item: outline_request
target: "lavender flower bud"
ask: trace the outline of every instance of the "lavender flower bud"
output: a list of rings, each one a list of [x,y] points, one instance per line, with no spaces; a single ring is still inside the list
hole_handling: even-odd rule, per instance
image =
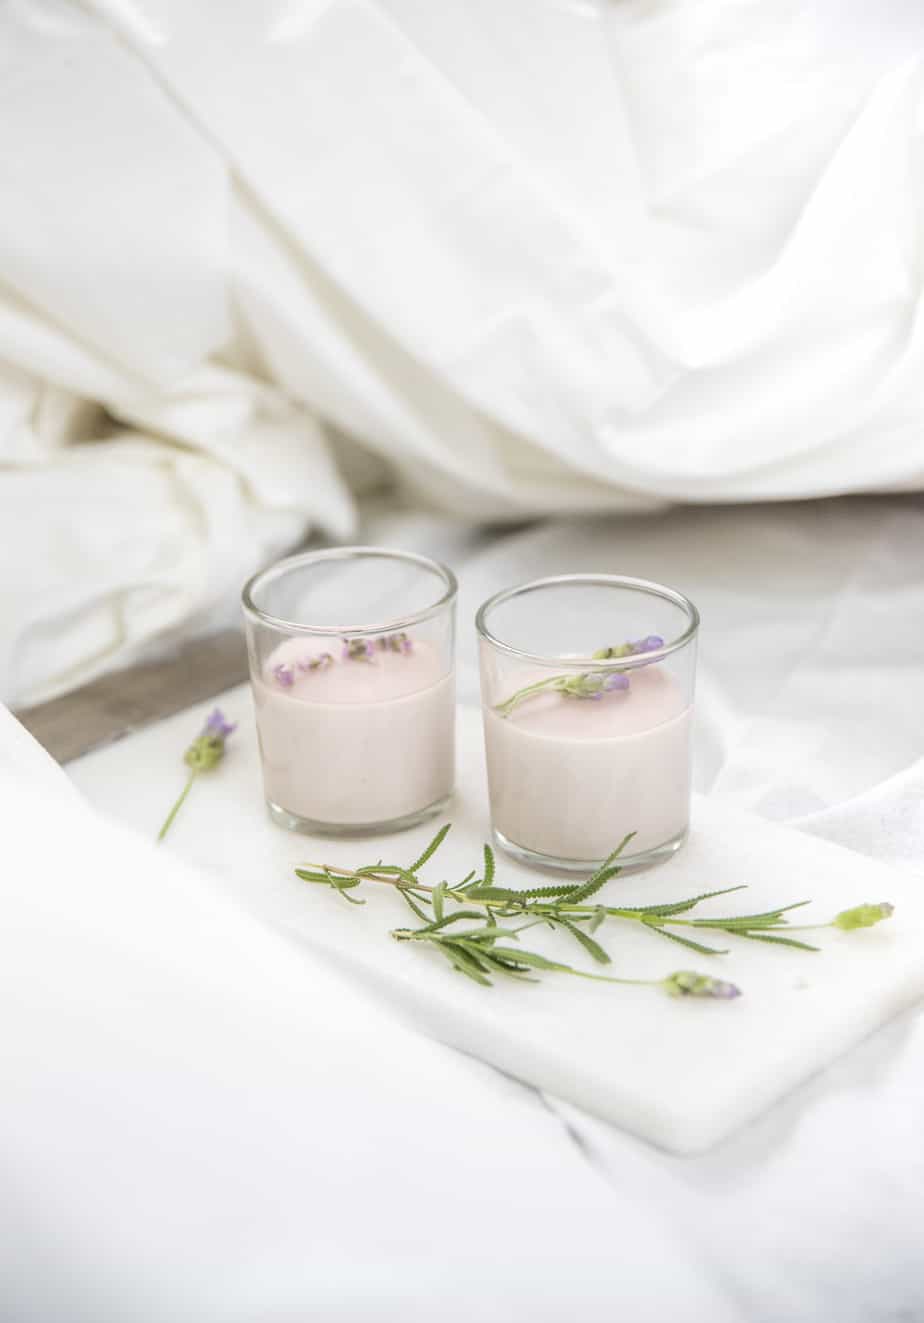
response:
[[[622,672],[610,672],[605,675],[603,686],[604,690],[608,692],[618,690],[627,690],[630,686],[630,681],[628,676]]]
[[[378,641],[379,648],[384,651],[389,650],[396,653],[402,653],[406,655],[412,651],[412,643],[406,632],[402,631],[394,634],[381,636]]]
[[[303,659],[298,662],[298,667],[300,671],[310,673],[326,669],[333,664],[334,660],[333,656],[329,652],[325,652],[318,655]]]
[[[207,720],[201,733],[186,750],[184,761],[189,767],[197,771],[210,770],[219,763],[224,755],[226,741],[236,728],[236,724],[227,722],[220,710],[216,708]]]
[[[272,673],[278,684],[284,688],[290,688],[294,683],[295,678],[293,669],[288,663],[279,663],[272,668]]]
[[[604,693],[616,690],[627,690],[629,686],[629,677],[620,672],[594,671],[564,678],[556,687],[564,694],[573,698],[599,700]]]
[[[861,904],[841,912],[833,919],[831,925],[844,931],[848,931],[872,926],[884,919],[890,918],[894,911],[894,905],[888,902]]]
[[[632,643],[626,643],[621,645],[606,647],[596,650],[591,656],[596,660],[616,659],[632,655],[634,649]]]
[[[629,646],[634,654],[641,654],[659,649],[664,646],[664,638],[654,635],[650,635],[643,639],[630,643]]]
[[[592,654],[593,658],[597,660],[617,659],[640,654],[659,649],[665,645],[662,636],[650,635],[642,639],[599,649]]]
[[[207,719],[202,735],[211,735],[224,741],[231,735],[236,728],[236,723],[227,722],[220,709],[216,708]]]
[[[663,980],[661,985],[669,995],[677,997],[689,996],[722,999],[733,999],[741,995],[741,990],[732,983],[690,971],[676,971]]]
[[[343,659],[349,660],[363,661],[367,662],[372,660],[374,652],[372,643],[364,639],[345,640],[343,642]]]

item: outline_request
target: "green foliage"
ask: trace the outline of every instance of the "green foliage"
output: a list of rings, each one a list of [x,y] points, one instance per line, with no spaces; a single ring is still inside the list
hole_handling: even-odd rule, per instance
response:
[[[610,955],[593,935],[610,919],[633,923],[651,934],[713,958],[728,951],[699,940],[702,932],[722,933],[737,938],[813,952],[819,948],[793,937],[787,914],[810,902],[802,901],[757,913],[719,917],[687,917],[702,904],[745,888],[736,885],[673,901],[639,906],[586,903],[620,872],[619,857],[634,834],[627,835],[586,881],[511,888],[496,884],[497,864],[490,846],[484,845],[482,876],[472,870],[455,886],[444,880],[432,886],[421,882],[418,871],[436,855],[449,830],[449,823],[438,831],[424,851],[409,866],[379,862],[354,869],[312,863],[294,871],[302,880],[331,887],[351,904],[364,904],[364,899],[348,894],[367,882],[389,885],[401,896],[422,926],[396,929],[391,934],[397,941],[422,945],[445,959],[454,970],[482,986],[491,986],[497,975],[536,983],[536,974],[556,972],[611,983],[651,986],[673,995],[709,996],[728,999],[739,994],[732,984],[686,971],[659,979],[633,979],[588,972],[521,947],[520,933],[541,924],[568,935],[597,965],[610,965]],[[891,915],[893,907],[885,902],[844,911],[829,923],[812,927],[834,926],[847,930],[867,926]],[[498,919],[529,920],[515,927],[498,923]]]

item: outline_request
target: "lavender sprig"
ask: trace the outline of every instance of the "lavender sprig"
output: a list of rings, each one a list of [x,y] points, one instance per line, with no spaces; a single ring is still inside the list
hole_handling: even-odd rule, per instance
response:
[[[593,935],[610,918],[635,923],[647,931],[707,956],[720,955],[727,952],[699,941],[693,930],[719,931],[739,939],[752,940],[813,952],[819,949],[790,935],[795,932],[828,927],[849,931],[889,919],[895,908],[889,903],[863,904],[841,912],[826,924],[792,927],[786,915],[810,902],[803,901],[756,913],[717,917],[690,917],[703,902],[746,888],[738,886],[711,891],[676,901],[640,906],[607,906],[592,900],[605,884],[621,871],[618,859],[634,834],[628,835],[586,881],[554,883],[515,889],[497,885],[494,852],[485,844],[481,876],[473,870],[455,886],[443,881],[432,887],[422,882],[418,874],[443,843],[450,827],[443,826],[419,857],[407,866],[376,863],[351,870],[337,865],[311,864],[294,871],[301,879],[331,887],[352,904],[361,905],[366,901],[352,894],[367,881],[393,886],[423,926],[416,929],[397,929],[392,934],[397,941],[422,942],[440,952],[453,966],[481,983],[490,983],[489,974],[500,972],[526,978],[530,970],[558,971],[615,982],[649,984],[672,996],[732,1000],[741,991],[726,981],[683,969],[656,980],[617,979],[576,969],[523,950],[496,946],[500,939],[520,940],[517,935],[527,927],[544,924],[570,935],[597,964],[608,965],[611,958]],[[500,928],[498,919],[529,919],[516,928]],[[466,920],[477,920],[476,928],[461,929],[453,926]]]
[[[218,765],[224,756],[226,741],[236,728],[236,723],[227,722],[220,709],[216,708],[208,718],[201,732],[189,746],[184,755],[184,762],[190,770],[185,785],[166,818],[157,836],[158,843],[163,840],[198,775],[202,772],[211,770]]]
[[[505,718],[523,702],[543,692],[557,692],[569,698],[599,701],[607,692],[626,691],[630,688],[629,676],[617,668],[605,669],[570,675],[553,676],[523,687],[493,709]],[[606,660],[622,658],[656,650],[664,646],[662,637],[651,635],[641,640],[627,642],[621,645],[599,649],[592,654],[594,660]]]

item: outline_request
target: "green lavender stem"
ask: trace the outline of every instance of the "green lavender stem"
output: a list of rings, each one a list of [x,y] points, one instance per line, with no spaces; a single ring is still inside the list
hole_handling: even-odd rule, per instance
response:
[[[224,758],[226,741],[236,728],[236,724],[227,722],[220,709],[216,708],[207,719],[200,733],[186,749],[183,760],[189,770],[185,786],[167,816],[156,838],[158,844],[163,840],[190,791],[193,782],[201,771],[212,771]]]
[[[790,906],[767,914],[713,919],[682,919],[668,912],[675,906],[636,907],[591,905],[560,900],[531,900],[526,892],[519,898],[512,890],[495,898],[473,895],[471,882],[452,888],[443,883],[435,888],[421,882],[413,871],[395,866],[377,864],[353,871],[337,865],[309,864],[295,872],[304,880],[325,883],[339,889],[335,879],[342,878],[350,889],[365,881],[379,882],[396,888],[413,907],[415,901],[432,903],[433,892],[439,892],[440,898],[500,915],[529,917],[552,924],[588,920],[592,923],[602,917],[620,919],[641,924],[648,930],[682,943],[704,954],[721,954],[725,952],[664,931],[664,927],[696,927],[728,932],[743,937],[787,924],[783,914]],[[733,886],[675,904],[678,909],[690,909],[699,901],[743,889]],[[579,940],[587,935],[580,930],[575,935]],[[418,908],[418,917],[428,919]],[[800,943],[807,950],[817,949]]]
[[[524,687],[514,693],[502,703],[496,705],[494,710],[503,717],[508,716],[519,704],[537,693],[550,688],[559,688],[568,681],[569,677],[565,675],[558,675],[532,684]]]
[[[190,772],[182,790],[169,812],[156,838],[158,843],[163,840],[172,824],[179,810],[183,804],[193,784],[199,773],[200,768],[193,768]]]
[[[571,936],[597,964],[610,964],[610,957],[593,935],[604,920],[614,918],[639,924],[649,932],[702,954],[719,955],[726,951],[702,943],[696,930],[719,931],[735,937],[812,952],[818,949],[791,934],[830,926],[846,931],[873,925],[891,916],[894,907],[887,902],[866,903],[841,912],[826,924],[790,926],[787,913],[810,902],[803,901],[752,914],[707,918],[687,917],[701,902],[742,889],[734,887],[705,892],[680,900],[642,906],[607,906],[589,902],[620,869],[617,858],[631,839],[630,833],[585,882],[568,882],[515,889],[496,885],[494,852],[485,845],[483,876],[471,872],[455,886],[443,881],[433,886],[420,882],[419,871],[436,852],[450,829],[446,824],[411,865],[387,865],[380,861],[354,870],[331,864],[312,864],[294,870],[300,879],[331,887],[351,904],[362,905],[366,902],[349,894],[367,881],[391,886],[421,922],[421,928],[392,930],[397,941],[424,943],[447,959],[456,971],[487,987],[496,973],[529,981],[534,971],[558,971],[609,982],[657,986],[672,996],[734,999],[741,990],[721,980],[689,971],[676,971],[663,980],[634,980],[580,971],[536,953],[498,944],[503,938],[518,942],[520,932],[543,923]],[[497,919],[513,917],[532,921],[515,928],[500,927]],[[464,929],[455,925],[474,919],[477,926]],[[447,902],[460,907],[447,912]]]

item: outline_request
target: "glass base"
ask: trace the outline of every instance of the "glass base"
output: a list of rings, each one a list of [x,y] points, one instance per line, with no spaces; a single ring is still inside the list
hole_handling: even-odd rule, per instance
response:
[[[602,858],[595,860],[579,860],[555,857],[537,852],[509,840],[495,827],[492,832],[495,843],[504,852],[518,861],[539,869],[548,871],[578,873],[589,876],[604,862]],[[621,855],[618,861],[622,873],[627,874],[645,871],[669,860],[684,845],[688,835],[688,827],[661,845],[639,853]]]
[[[451,793],[422,809],[398,818],[372,823],[326,823],[305,818],[289,811],[269,800],[266,803],[270,818],[276,825],[295,833],[314,836],[321,835],[341,837],[359,837],[395,833],[411,828],[444,811],[450,803]]]

